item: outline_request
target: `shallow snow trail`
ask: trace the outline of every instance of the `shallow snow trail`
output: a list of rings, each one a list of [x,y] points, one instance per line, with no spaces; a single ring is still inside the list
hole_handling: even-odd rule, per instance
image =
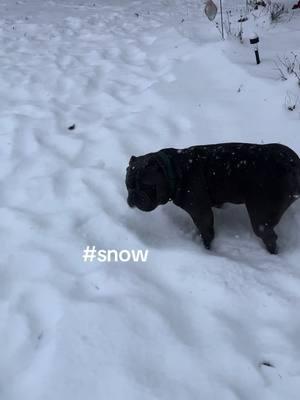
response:
[[[226,207],[216,213],[217,234],[213,253],[204,250],[187,215],[170,205],[149,214],[127,208],[124,175],[129,157],[169,146],[184,147],[192,144],[234,140],[253,141],[282,141],[300,151],[300,143],[297,137],[298,123],[282,112],[280,101],[281,87],[257,79],[225,57],[224,48],[213,35],[210,43],[198,43],[181,34],[176,22],[185,9],[171,10],[170,2],[100,1],[87,5],[80,1],[48,2],[25,0],[14,5],[0,2],[6,14],[0,25],[0,55],[1,59],[0,162],[1,193],[0,228],[3,250],[0,257],[0,339],[2,344],[0,362],[0,400],[107,399],[220,399],[295,399],[300,387],[299,338],[299,302],[300,206],[296,205],[287,213],[280,227],[282,253],[277,258],[268,255],[252,233],[245,210],[241,207]],[[149,248],[149,261],[145,264],[123,263],[107,264],[82,262],[82,250],[87,245],[95,245],[98,249]],[[256,105],[256,118],[249,118],[249,110]],[[274,122],[271,133],[268,125],[271,114]],[[200,38],[211,37],[206,30]],[[266,367],[263,363],[271,363],[275,368]]]

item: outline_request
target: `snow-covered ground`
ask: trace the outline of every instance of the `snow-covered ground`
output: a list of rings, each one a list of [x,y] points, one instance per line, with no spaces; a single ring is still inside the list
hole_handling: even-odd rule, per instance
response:
[[[204,17],[201,2],[178,0],[69,0],[0,0],[0,94],[1,98],[0,121],[0,227],[2,247],[0,265],[0,400],[7,400],[176,400],[294,400],[299,399],[300,381],[300,203],[294,203],[278,226],[280,255],[271,257],[253,234],[244,207],[228,205],[216,212],[216,238],[211,253],[204,249],[187,214],[170,204],[148,214],[130,209],[126,203],[125,170],[130,157],[167,147],[186,147],[190,145],[228,141],[280,142],[288,145],[300,154],[300,108],[288,112],[285,98],[300,96],[300,90],[294,77],[282,82],[274,65],[276,58],[300,51],[300,10],[276,24],[270,24],[260,16],[258,26],[262,64],[257,66],[246,35],[243,46],[236,39],[221,41],[219,31]],[[148,263],[83,263],[82,250],[88,245],[103,249],[149,249]]]

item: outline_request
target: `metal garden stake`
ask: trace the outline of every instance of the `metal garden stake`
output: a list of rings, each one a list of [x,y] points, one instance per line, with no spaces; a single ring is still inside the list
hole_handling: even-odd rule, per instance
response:
[[[259,38],[260,37],[256,36],[250,39],[250,43],[252,46],[254,50],[256,59],[256,63],[259,64],[260,64],[260,59],[259,52],[258,48]]]

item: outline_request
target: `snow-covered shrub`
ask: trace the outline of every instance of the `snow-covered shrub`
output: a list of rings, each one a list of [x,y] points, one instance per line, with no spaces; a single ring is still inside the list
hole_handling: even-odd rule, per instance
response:
[[[294,111],[296,108],[298,104],[299,100],[299,96],[289,91],[286,93],[285,100],[285,105],[286,109],[290,111]]]
[[[278,22],[283,15],[287,12],[286,8],[284,4],[280,2],[271,2],[268,7],[268,9],[270,16],[271,22]]]
[[[278,57],[277,61],[275,62],[276,68],[278,71],[282,80],[286,80],[291,76],[295,77],[297,80],[299,87],[300,85],[300,63],[298,57],[298,55],[292,52],[290,56]]]
[[[227,10],[226,12],[226,16],[224,19],[224,26],[227,36],[230,37],[238,38],[241,43],[243,43],[243,35],[244,31],[243,28],[244,24],[248,19],[248,18],[245,13],[241,10],[239,18],[238,16],[233,14],[231,10]],[[218,23],[216,23],[217,28],[219,29]]]

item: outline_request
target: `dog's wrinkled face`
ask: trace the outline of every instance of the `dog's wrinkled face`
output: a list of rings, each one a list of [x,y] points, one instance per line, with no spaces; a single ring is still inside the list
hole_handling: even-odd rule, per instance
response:
[[[126,180],[126,184],[128,192],[128,197],[127,202],[130,207],[136,207],[143,211],[153,211],[158,205],[165,204],[169,199],[169,186],[165,175],[154,154],[149,154],[139,157],[132,156],[130,160],[129,165],[127,168]]]

